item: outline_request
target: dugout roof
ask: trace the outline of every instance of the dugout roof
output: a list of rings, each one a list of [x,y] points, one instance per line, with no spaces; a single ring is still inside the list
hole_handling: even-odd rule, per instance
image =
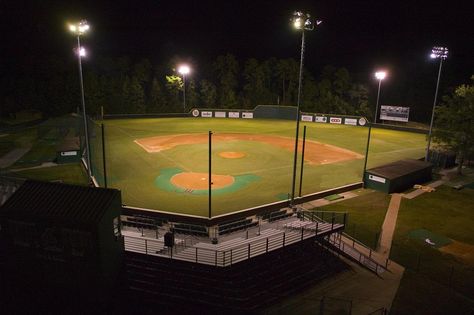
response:
[[[393,179],[405,176],[417,171],[419,171],[431,167],[431,163],[413,159],[405,159],[373,168],[367,170],[367,174],[368,173],[388,179]]]
[[[80,186],[58,183],[43,182],[27,180],[6,202],[0,209],[0,217],[6,217],[12,219],[50,220],[55,221],[78,222],[88,224],[98,223],[110,207],[113,201],[121,198],[120,190]]]

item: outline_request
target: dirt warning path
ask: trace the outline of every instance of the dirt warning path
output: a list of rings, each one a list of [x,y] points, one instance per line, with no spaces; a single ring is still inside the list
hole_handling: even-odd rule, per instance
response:
[[[362,159],[364,156],[355,152],[335,146],[314,141],[306,140],[305,159],[308,163],[313,164],[321,165],[356,159]],[[178,135],[159,136],[137,139],[134,142],[141,146],[145,150],[150,153],[153,153],[171,149],[179,145],[203,144],[208,142],[208,134],[176,134]],[[236,141],[236,150],[238,153],[238,141],[252,141],[270,144],[281,148],[291,152],[294,150],[294,139],[285,137],[270,135],[246,134],[217,134],[213,135],[213,142],[224,142]],[[302,140],[299,141],[299,150],[301,153],[302,144]]]

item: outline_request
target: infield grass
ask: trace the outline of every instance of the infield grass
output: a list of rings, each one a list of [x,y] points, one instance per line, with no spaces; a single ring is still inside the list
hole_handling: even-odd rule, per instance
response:
[[[208,172],[208,144],[179,145],[173,148],[155,153],[148,153],[133,141],[137,139],[157,136],[181,134],[207,134],[210,130],[215,134],[230,133],[263,134],[294,138],[295,122],[291,121],[275,120],[200,118],[180,118],[148,119],[121,119],[104,121],[105,127],[108,182],[110,187],[122,189],[124,203],[133,206],[205,216],[208,212],[208,197],[204,194],[199,196],[187,193],[163,191],[153,184],[162,169],[178,168],[184,171]],[[293,158],[293,152],[267,143],[252,141],[227,141],[212,144],[213,173],[224,175],[255,175],[260,178],[236,192],[225,194],[216,194],[212,200],[212,216],[281,200],[281,196],[291,193]],[[404,158],[423,158],[425,135],[380,129],[373,129],[368,164],[368,168]],[[361,181],[364,159],[355,159],[350,161],[321,165],[311,165],[305,162],[302,195],[355,182]],[[349,126],[312,123],[303,123],[307,128],[307,139],[332,145],[365,155],[368,128]],[[224,151],[237,151],[246,153],[246,157],[236,160],[220,158],[218,153]],[[100,150],[96,148],[93,160],[97,166],[96,174],[100,177],[102,172]],[[97,135],[90,141],[99,148],[100,137]],[[298,179],[300,163],[299,159],[297,174]],[[297,179],[296,193],[300,185]]]

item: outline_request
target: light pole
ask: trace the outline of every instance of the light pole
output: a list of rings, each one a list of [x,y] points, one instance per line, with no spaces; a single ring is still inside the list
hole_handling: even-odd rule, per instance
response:
[[[386,77],[386,71],[377,71],[375,74],[376,79],[380,80],[379,81],[378,87],[378,91],[376,105],[374,121],[374,123],[377,123],[377,119],[379,103],[380,93],[381,88],[381,84],[382,80]]]
[[[435,110],[437,100],[437,96],[439,87],[441,73],[443,61],[447,58],[448,54],[448,48],[444,47],[436,46],[437,47],[433,47],[432,52],[429,56],[433,59],[439,58],[440,59],[439,68],[436,87],[435,92],[433,105],[431,118],[429,131],[425,159],[426,163],[427,162],[429,158],[430,147],[431,141],[432,129],[434,120]]]
[[[302,35],[301,46],[300,60],[299,77],[298,89],[297,104],[296,127],[295,143],[294,160],[293,166],[292,189],[290,204],[290,206],[294,206],[295,187],[296,175],[297,155],[299,135],[300,113],[301,90],[302,86],[302,77],[304,56],[305,40],[305,31],[312,31],[316,25],[320,25],[322,21],[316,20],[315,23],[311,20],[311,16],[300,11],[295,11],[291,20],[292,20],[294,28],[301,31]]]
[[[181,65],[180,67],[179,65],[178,71],[183,77],[183,114],[186,110],[186,82],[185,77],[186,79],[186,75],[190,73],[190,67],[187,65]]]
[[[69,29],[77,38],[77,51],[76,51],[78,58],[79,74],[81,93],[81,99],[83,115],[84,125],[84,130],[86,146],[87,156],[87,167],[90,180],[92,176],[91,163],[91,154],[90,149],[88,132],[87,123],[87,119],[85,105],[84,88],[83,81],[82,68],[82,64],[81,60],[86,54],[85,49],[81,45],[80,41],[80,37],[89,31],[90,27],[86,20],[83,20],[78,23],[69,25]]]

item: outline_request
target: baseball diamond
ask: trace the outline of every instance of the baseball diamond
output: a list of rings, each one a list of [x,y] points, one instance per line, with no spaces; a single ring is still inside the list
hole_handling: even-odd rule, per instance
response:
[[[213,215],[219,215],[286,199],[291,188],[294,141],[294,121],[274,119],[237,119],[192,117],[186,118],[155,118],[109,119],[103,121],[105,126],[105,148],[108,186],[122,189],[124,204],[137,207],[202,216],[207,216],[208,206],[208,171],[209,154],[208,131],[212,131],[212,197]],[[311,122],[302,122],[307,128],[304,157],[304,173],[301,190],[303,195],[361,181],[367,140],[368,128],[358,126]],[[368,168],[402,158],[423,158],[425,143],[425,135],[400,131],[378,129],[372,131]],[[97,128],[92,134],[92,157],[94,174],[99,183],[103,183],[103,167],[100,132]],[[303,139],[299,139],[298,170],[300,174]],[[299,175],[296,182],[298,192],[300,184]]]

